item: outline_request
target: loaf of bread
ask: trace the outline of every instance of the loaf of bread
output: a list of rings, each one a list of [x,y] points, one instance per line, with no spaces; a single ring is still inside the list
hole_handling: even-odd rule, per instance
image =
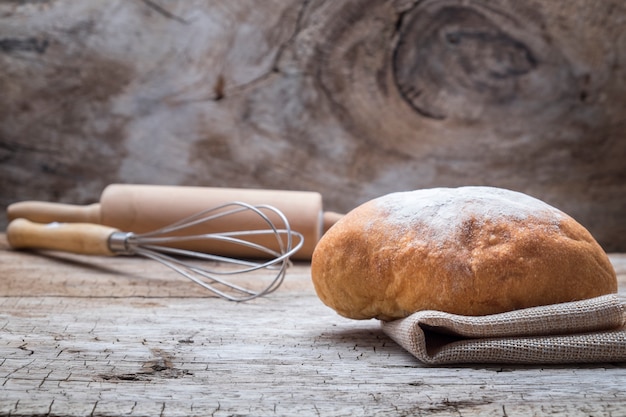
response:
[[[420,310],[435,310],[464,315],[486,315],[535,306],[580,300],[617,292],[616,274],[605,252],[586,229],[565,213],[543,202],[522,193],[491,187],[461,187],[428,189],[390,194],[370,201],[354,209],[332,227],[320,240],[312,256],[312,277],[316,292],[322,301],[347,318],[390,320],[405,317]]]

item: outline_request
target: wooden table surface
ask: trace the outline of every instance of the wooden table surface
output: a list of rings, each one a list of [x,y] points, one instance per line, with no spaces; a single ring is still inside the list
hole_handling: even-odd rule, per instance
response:
[[[4,235],[0,234],[0,415],[52,415],[91,416],[110,415],[153,416],[194,415],[205,416],[250,415],[393,416],[408,415],[463,416],[578,415],[609,416],[626,415],[626,364],[613,363],[575,366],[510,366],[476,365],[445,367],[425,367],[382,333],[377,321],[355,321],[342,318],[319,301],[311,284],[309,264],[298,264],[291,268],[282,287],[271,296],[244,303],[234,303],[211,297],[205,291],[152,261],[129,257],[106,258],[50,253],[40,254],[8,251]],[[623,293],[626,289],[626,254],[611,254]]]

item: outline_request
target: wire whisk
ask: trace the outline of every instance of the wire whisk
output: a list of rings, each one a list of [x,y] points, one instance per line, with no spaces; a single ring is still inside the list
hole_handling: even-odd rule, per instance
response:
[[[246,301],[272,293],[283,283],[288,268],[291,264],[290,257],[302,247],[304,240],[303,234],[291,229],[288,219],[281,211],[271,205],[252,205],[241,202],[231,202],[200,212],[164,227],[145,233],[126,232],[102,225],[82,223],[61,223],[39,224],[23,219],[12,220],[7,229],[7,237],[10,245],[15,249],[28,248],[49,249],[93,255],[137,255],[154,260],[171,269],[218,296],[231,301]],[[228,280],[229,276],[251,273],[259,270],[272,270],[270,283],[258,289],[236,284]],[[224,230],[224,223],[246,226],[254,223],[255,227],[248,230],[233,230],[232,226]],[[251,222],[250,214],[255,217]]]

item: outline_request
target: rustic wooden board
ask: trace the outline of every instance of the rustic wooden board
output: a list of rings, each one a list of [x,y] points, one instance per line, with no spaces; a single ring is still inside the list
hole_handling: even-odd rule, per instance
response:
[[[271,296],[248,303],[232,303],[213,298],[157,264],[137,258],[91,258],[50,253],[44,255],[7,251],[3,235],[0,244],[0,415],[59,415],[82,416],[124,415],[322,415],[326,416],[389,415],[493,416],[532,415],[622,415],[626,413],[626,364],[607,364],[572,366],[490,366],[424,367],[381,332],[377,321],[353,321],[339,317],[316,298],[310,279],[308,263],[293,266],[283,287]],[[626,254],[610,255],[619,275],[622,292],[626,285]]]
[[[106,184],[116,182],[315,190],[321,192],[329,210],[344,212],[371,198],[395,191],[442,186],[492,185],[524,192],[555,205],[585,225],[607,251],[626,251],[626,222],[622,221],[626,199],[626,142],[624,138],[626,115],[626,2],[622,0],[444,0],[264,0],[199,1],[195,0],[93,0],[89,1],[13,0],[0,3],[0,210],[16,201],[30,199],[76,203],[95,203]]]

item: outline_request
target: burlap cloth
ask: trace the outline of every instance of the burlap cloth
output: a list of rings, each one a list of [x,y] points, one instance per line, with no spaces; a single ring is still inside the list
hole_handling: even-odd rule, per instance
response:
[[[421,311],[403,319],[381,323],[384,332],[423,363],[433,365],[472,363],[533,364],[558,364],[626,361],[626,333],[624,305],[618,296],[613,294],[582,301],[544,306],[485,316],[462,316],[436,311]]]

